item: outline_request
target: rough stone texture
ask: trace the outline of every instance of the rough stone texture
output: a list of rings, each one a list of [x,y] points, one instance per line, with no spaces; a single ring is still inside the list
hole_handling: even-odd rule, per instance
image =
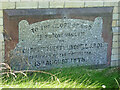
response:
[[[7,1],[11,1],[12,2],[16,1],[16,2],[20,0],[0,0],[0,2],[2,1],[4,1],[4,2],[8,2],[4,4],[2,8],[2,3],[0,3],[0,9],[12,9],[13,8],[14,9],[15,8],[15,3],[12,4]],[[106,2],[107,0],[98,0],[98,1],[106,1],[104,2],[104,6],[113,6],[114,5],[115,7],[118,7],[118,2],[117,1],[111,2],[111,0],[108,0],[108,2]],[[117,30],[114,30],[113,34],[120,34],[120,29]],[[116,14],[117,13],[117,9],[113,11]],[[25,0],[21,0],[21,1],[25,1]],[[27,0],[27,1],[30,1],[30,0]],[[74,1],[74,0],[71,0],[71,1]],[[119,8],[118,10],[120,10]],[[120,7],[120,4],[119,4]],[[1,29],[0,32],[1,32]],[[8,4],[10,4],[8,5]],[[118,26],[120,26],[118,25]],[[58,0],[59,1],[59,0]],[[106,2],[106,3],[105,2]],[[8,4],[7,4],[8,3]],[[119,12],[119,11],[118,12]],[[1,27],[1,26],[0,26]]]
[[[18,70],[23,69],[36,69],[34,70],[48,69],[62,67],[67,67],[81,65],[96,65],[107,64],[107,43],[104,42],[102,36],[102,22],[103,24],[102,18],[98,17],[99,18],[96,18],[94,22],[85,20],[75,19],[54,19],[36,23],[29,25],[27,21],[24,20],[19,23],[19,42],[16,47],[12,52],[11,50],[11,61],[10,63],[12,67]]]
[[[5,41],[6,46],[5,49],[5,58],[7,58],[9,51],[14,49],[16,45],[18,42],[18,23],[22,20],[26,20],[31,24],[29,25],[36,23],[34,22],[38,22],[48,20],[57,19],[66,18],[71,19],[69,18],[74,19],[78,19],[94,21],[96,17],[97,16],[102,17],[104,22],[103,27],[103,31],[102,36],[104,40],[104,42],[108,43],[108,48],[107,52],[108,54],[107,59],[108,57],[108,64],[106,65],[109,65],[111,59],[112,37],[111,31],[112,33],[111,27],[112,15],[111,11],[112,13],[112,8],[110,8],[104,7],[106,8],[100,7],[102,8],[82,8],[66,9],[68,8],[62,9],[33,9],[27,10],[29,9],[17,10],[4,10],[4,16],[7,17],[7,16],[9,17],[4,19],[5,24],[4,28],[8,33],[8,35],[10,35],[12,39],[13,40],[9,42]],[[96,16],[93,15],[95,14]],[[9,59],[4,59],[7,60]],[[105,14],[102,14],[103,13]]]
[[[24,8],[30,8],[28,9],[33,8],[38,8],[38,2],[17,2],[16,5],[16,9],[24,9],[22,8],[26,9]]]
[[[70,8],[80,7],[84,7],[84,3],[85,4],[83,0],[83,2],[81,1],[79,2],[75,1],[77,2],[73,1],[71,1],[67,2],[66,0],[65,4],[65,8],[69,8],[72,7]]]

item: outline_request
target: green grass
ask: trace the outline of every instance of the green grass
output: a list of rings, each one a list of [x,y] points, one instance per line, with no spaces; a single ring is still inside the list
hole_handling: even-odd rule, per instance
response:
[[[73,67],[69,68],[55,69],[47,71],[45,71],[53,74],[57,74],[56,75],[58,79],[59,77],[60,83],[56,80],[55,80],[54,76],[53,79],[50,75],[41,73],[27,73],[27,77],[21,74],[16,74],[17,76],[17,78],[11,75],[8,78],[7,75],[5,75],[1,77],[2,79],[2,84],[0,84],[0,87],[3,88],[35,88],[103,88],[104,84],[106,88],[118,88],[119,86],[120,81],[120,77],[119,73],[118,68],[114,68],[98,69],[92,69],[80,67]]]

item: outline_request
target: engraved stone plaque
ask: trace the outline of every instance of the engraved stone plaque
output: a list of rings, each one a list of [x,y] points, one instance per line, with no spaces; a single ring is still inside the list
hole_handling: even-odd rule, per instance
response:
[[[74,66],[91,65],[95,65],[106,64],[107,62],[107,46],[108,44],[103,40],[102,35],[102,31],[103,19],[100,17],[98,17],[93,21],[78,19],[56,19],[46,20],[44,21],[31,24],[25,20],[20,21],[19,24],[19,42],[15,48],[15,49],[11,51],[11,59],[10,63],[12,67],[18,70],[21,69],[28,69],[41,70],[54,68],[67,67]]]
[[[110,65],[111,58],[112,42],[112,13],[113,7],[96,7],[92,8],[61,8],[39,9],[15,9],[3,10],[4,22],[4,29],[5,29],[7,33],[7,37],[11,37],[5,40],[5,62],[6,62],[10,65],[12,69],[19,70],[25,70],[29,69],[34,70],[43,70],[57,68],[76,66],[85,66],[106,67]]]

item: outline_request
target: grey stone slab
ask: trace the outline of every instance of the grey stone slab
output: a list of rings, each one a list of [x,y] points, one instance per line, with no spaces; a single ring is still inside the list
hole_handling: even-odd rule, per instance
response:
[[[19,70],[23,69],[42,70],[56,68],[66,67],[75,66],[94,65],[108,64],[107,63],[107,48],[108,44],[104,41],[102,37],[103,21],[102,17],[96,17],[94,21],[85,20],[79,19],[52,19],[34,23],[33,24],[29,24],[29,22],[25,20],[20,21],[19,24],[19,42],[17,45],[14,50],[11,50],[10,57],[10,64],[13,69]]]

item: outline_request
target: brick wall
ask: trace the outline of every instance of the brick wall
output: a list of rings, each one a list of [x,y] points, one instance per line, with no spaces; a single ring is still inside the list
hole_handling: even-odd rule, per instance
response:
[[[0,0],[0,62],[3,62],[4,58],[4,46],[3,29],[3,9],[28,9],[33,8],[31,9],[40,8],[77,8],[82,7],[80,8],[89,7],[105,7],[112,6],[114,7],[113,14],[112,28],[113,32],[113,40],[112,49],[111,62],[111,66],[118,66],[118,63],[120,63],[120,45],[119,47],[120,41],[120,4],[119,0],[114,1],[108,0]]]

